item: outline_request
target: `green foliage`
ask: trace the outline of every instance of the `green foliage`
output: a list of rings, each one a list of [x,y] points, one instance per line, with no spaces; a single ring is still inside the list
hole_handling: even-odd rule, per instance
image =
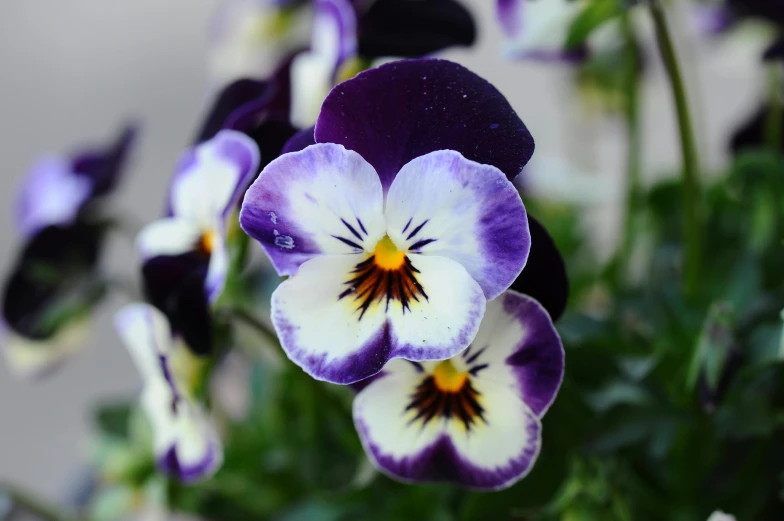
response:
[[[284,359],[274,364],[264,357],[254,357],[249,385],[252,395],[250,411],[244,420],[224,422],[225,464],[213,478],[195,485],[161,484],[152,467],[149,435],[135,410],[121,403],[104,407],[97,414],[104,475],[111,476],[110,484],[94,503],[97,520],[108,510],[123,511],[131,493],[158,497],[175,508],[208,519],[291,521],[347,521],[416,519],[423,521],[525,520],[534,521],[681,521],[703,520],[720,507],[741,519],[764,521],[783,518],[781,498],[784,463],[784,365],[780,357],[784,295],[784,161],[779,157],[758,151],[740,157],[706,192],[704,249],[710,256],[702,271],[698,298],[686,302],[682,292],[681,199],[677,182],[667,181],[648,190],[640,210],[649,226],[639,240],[648,244],[639,280],[619,285],[614,275],[592,259],[577,212],[565,206],[527,203],[529,211],[547,225],[567,260],[572,288],[570,309],[557,325],[565,345],[567,369],[559,396],[544,420],[542,453],[531,474],[508,490],[485,494],[447,486],[399,484],[375,471],[365,458],[351,419],[352,390],[313,380]],[[257,292],[258,284],[234,285],[233,291]],[[235,295],[241,303],[255,300],[251,293]]]

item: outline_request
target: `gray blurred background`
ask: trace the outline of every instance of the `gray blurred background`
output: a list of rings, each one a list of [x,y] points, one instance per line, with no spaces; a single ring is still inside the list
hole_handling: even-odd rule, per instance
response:
[[[145,223],[159,215],[174,162],[190,140],[207,104],[207,26],[218,0],[3,0],[0,14],[0,191],[5,202],[0,213],[0,261],[5,272],[16,254],[18,243],[12,225],[12,197],[32,161],[42,152],[68,152],[76,146],[110,140],[125,120],[136,119],[144,126],[140,142],[122,190],[113,201],[119,211]],[[101,400],[130,395],[138,390],[137,375],[110,327],[111,314],[124,300],[114,296],[95,320],[93,335],[84,353],[41,382],[20,382],[0,364],[0,479],[9,479],[49,497],[60,498],[70,490],[88,454],[92,406]],[[564,158],[614,185],[623,179],[624,137],[621,121],[607,117],[592,117],[580,107],[570,83],[571,72],[563,66],[505,62],[501,53],[501,36],[495,24],[491,0],[462,0],[475,12],[481,33],[477,48],[446,53],[494,83],[510,100],[537,140],[537,154]],[[758,42],[737,36],[722,42],[700,42],[683,16],[677,19],[705,162],[709,170],[719,170],[725,159],[724,146],[732,127],[756,106],[763,81]],[[648,45],[650,63],[644,95],[645,170],[647,178],[677,169],[678,149],[670,96],[658,61]],[[621,200],[609,200],[586,212],[586,233],[592,233],[599,254],[606,254],[614,243]],[[107,265],[110,271],[129,278],[135,269],[130,242],[121,238],[113,241]]]

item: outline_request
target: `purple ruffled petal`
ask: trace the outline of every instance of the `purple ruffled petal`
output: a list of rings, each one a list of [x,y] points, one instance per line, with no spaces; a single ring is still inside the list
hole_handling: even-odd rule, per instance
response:
[[[559,337],[546,310],[536,301],[523,295],[509,291],[502,296],[504,312],[516,319],[525,331],[525,335],[518,347],[504,362],[511,367],[517,378],[524,401],[538,417],[543,416],[556,397],[562,381],[564,372],[564,351]]]
[[[357,51],[357,23],[355,11],[351,4],[348,0],[315,0],[315,9],[313,39],[311,51],[334,57],[335,61],[334,68],[335,74],[345,59],[355,55]],[[329,41],[330,36],[336,36],[336,41]],[[321,45],[335,48],[317,48]],[[333,24],[336,32],[331,35]]]
[[[534,441],[526,445],[523,450],[504,465],[490,469],[479,467],[462,456],[448,435],[441,435],[437,441],[417,453],[401,458],[390,456],[383,448],[369,441],[367,426],[355,416],[355,422],[366,451],[370,454],[376,464],[382,471],[399,480],[410,482],[444,482],[456,484],[468,488],[484,490],[499,490],[507,487],[525,476],[531,469],[537,458],[541,443],[541,425],[537,418],[529,414],[527,421],[527,436]]]
[[[445,60],[418,59],[395,62],[364,72],[334,88],[324,102],[315,128],[315,140],[320,143],[338,143],[361,154],[377,171],[384,187],[388,187],[401,167],[416,157],[438,150],[448,149],[457,151],[470,160],[494,166],[502,171],[510,180],[517,176],[533,154],[534,139],[502,94],[489,83],[460,65]]]
[[[169,475],[177,477],[182,483],[191,483],[196,482],[213,474],[222,461],[222,449],[217,446],[215,442],[210,442],[207,450],[201,459],[195,463],[187,464],[182,463],[177,453],[177,445],[170,446],[170,449],[158,458],[158,467],[160,471]]]

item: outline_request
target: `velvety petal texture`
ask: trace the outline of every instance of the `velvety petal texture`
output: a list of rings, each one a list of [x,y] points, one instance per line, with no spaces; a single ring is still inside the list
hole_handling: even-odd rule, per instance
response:
[[[526,127],[500,92],[489,83],[460,65],[445,60],[419,59],[394,62],[364,72],[334,88],[323,103],[315,129],[315,140],[319,143],[337,143],[357,152],[374,167],[386,191],[403,165],[415,158],[439,150],[455,150],[467,159],[496,167],[511,179],[518,175],[533,154],[534,142]]]
[[[175,340],[166,317],[154,307],[146,304],[132,304],[119,311],[114,320],[117,332],[125,344],[143,379],[141,404],[150,421],[153,432],[154,448],[159,468],[185,482],[191,482],[210,477],[222,464],[222,445],[212,424],[201,406],[191,398],[188,387],[181,381],[171,361],[180,353],[188,353],[186,349]]]
[[[541,418],[555,398],[563,376],[564,358],[561,342],[545,310],[533,299],[514,292],[508,292],[487,304],[487,310],[476,338],[466,350],[451,359],[440,362],[415,362],[393,360],[359,392],[354,402],[354,418],[364,449],[375,466],[390,476],[408,482],[451,482],[465,487],[492,490],[508,487],[526,475],[534,464],[541,445]]]

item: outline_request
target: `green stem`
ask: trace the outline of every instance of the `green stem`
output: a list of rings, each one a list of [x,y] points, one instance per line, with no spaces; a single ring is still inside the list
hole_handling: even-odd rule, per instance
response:
[[[677,114],[680,135],[683,169],[682,193],[684,256],[684,283],[686,296],[693,299],[698,287],[701,264],[701,241],[700,237],[701,219],[701,202],[697,148],[681,68],[675,50],[664,10],[659,0],[650,0],[649,5],[654,24],[659,49],[668,74]]]
[[[268,340],[274,345],[279,345],[279,341],[276,334],[260,321],[245,310],[237,308],[233,308],[226,310],[231,317],[241,321],[255,330]]]
[[[778,154],[781,148],[782,134],[782,119],[784,112],[781,89],[781,67],[779,63],[775,62],[769,66],[769,77],[770,81],[769,86],[770,91],[769,108],[766,124],[766,143],[772,152]]]
[[[634,243],[636,212],[642,199],[641,178],[641,134],[639,113],[640,97],[640,81],[639,77],[640,65],[634,27],[629,13],[625,12],[621,18],[621,22],[625,40],[624,51],[625,70],[624,75],[624,85],[626,93],[624,109],[624,113],[628,136],[627,159],[627,188],[626,209],[623,224],[624,228],[619,260],[616,272],[618,283],[627,269]]]
[[[10,499],[14,506],[20,507],[27,512],[46,521],[82,521],[82,518],[71,512],[67,509],[58,505],[52,505],[28,492],[7,483],[0,483],[0,493],[6,494]]]

